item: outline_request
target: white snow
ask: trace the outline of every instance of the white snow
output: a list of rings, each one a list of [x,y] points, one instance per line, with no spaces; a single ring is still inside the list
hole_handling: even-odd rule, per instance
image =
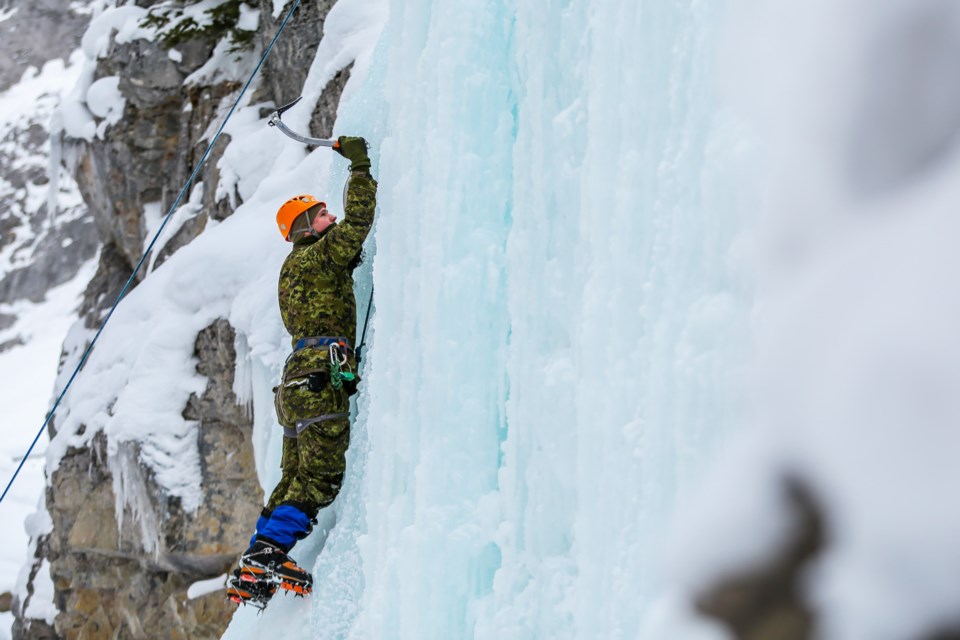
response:
[[[121,44],[137,39],[152,40],[155,36],[155,30],[139,26],[148,10],[132,5],[108,7],[95,14],[81,40],[81,49],[70,58],[73,63],[83,62],[79,79],[60,107],[56,121],[67,136],[90,141],[95,135],[102,138],[107,128],[120,120],[126,102],[119,89],[119,78],[115,76],[101,78],[94,81],[97,60],[108,53],[111,41]],[[95,120],[95,116],[102,119],[99,123]]]
[[[211,84],[219,82],[245,82],[253,68],[259,58],[259,54],[253,50],[231,51],[233,46],[228,39],[224,39],[217,43],[211,57],[202,67],[190,74],[184,84],[188,86],[194,84]],[[232,104],[235,98],[224,99]]]
[[[54,386],[63,338],[76,317],[76,308],[83,290],[94,273],[96,262],[95,258],[82,267],[73,280],[48,292],[45,302],[37,304],[25,302],[0,306],[0,313],[16,314],[18,320],[14,326],[0,333],[0,342],[19,337],[24,343],[0,353],[0,369],[3,373],[3,383],[0,387],[0,404],[4,409],[6,427],[0,448],[0,477],[5,488],[44,422],[51,403],[51,390]],[[1,504],[7,525],[0,536],[0,593],[9,591],[19,594],[22,600],[26,595],[25,559],[32,556],[32,545],[28,545],[29,538],[47,532],[52,524],[43,504],[45,482],[43,461],[49,433],[44,433]],[[53,605],[52,585],[41,580],[38,584],[48,589],[34,594],[29,612],[30,617],[49,618]],[[3,618],[0,634],[8,632],[13,619]],[[49,569],[47,565],[45,581],[49,581]]]
[[[289,140],[270,127],[265,127],[259,113],[261,105],[246,105],[237,110],[223,131],[233,139],[244,139],[245,145],[229,145],[217,165],[220,172],[220,178],[215,196],[217,201],[227,199],[232,207],[236,207],[239,198],[244,201],[250,199],[263,182],[272,172],[281,155],[288,154],[288,161],[299,161],[306,155],[303,149],[286,144]],[[216,131],[207,131],[210,138]]]
[[[44,422],[49,407],[64,335],[74,320],[82,291],[93,274],[93,261],[82,267],[71,281],[50,291],[42,303],[19,302],[0,306],[0,313],[17,317],[13,325],[0,331],[0,343],[11,343],[0,355],[0,406],[4,406],[5,426],[0,451],[0,477],[5,488]],[[40,69],[27,69],[19,82],[0,94],[0,143],[0,150],[19,170],[48,170],[50,145],[46,142],[34,150],[20,145],[17,136],[31,127],[46,126],[68,84],[76,80],[81,67],[73,57],[68,65],[61,60],[50,61]],[[32,184],[15,194],[8,182],[0,178],[0,193],[13,201],[5,212],[15,224],[0,253],[0,276],[30,264],[37,241],[55,225],[86,212],[78,206],[79,194],[73,179],[64,173],[52,177],[48,185]],[[18,576],[26,558],[33,554],[28,542],[29,535],[44,533],[50,521],[42,505],[44,489],[43,460],[48,437],[43,434],[2,504],[5,526],[0,538],[0,593],[10,591],[26,596],[26,575]],[[37,595],[30,614],[46,618],[52,606],[48,567],[46,581],[37,584],[45,590]],[[38,226],[39,236],[34,233],[35,218],[44,203],[55,204]],[[12,615],[4,614],[0,619],[0,637],[9,637]]]
[[[187,599],[195,599],[216,592],[225,588],[229,574],[225,574],[217,577],[193,583],[187,590]]]
[[[96,116],[109,119],[114,123],[118,122],[122,116],[123,108],[125,101],[119,89],[120,76],[107,76],[96,81],[87,89],[87,105],[91,112]]]
[[[157,258],[166,245],[186,223],[201,213],[202,209],[203,181],[198,181],[192,185],[186,202],[181,204],[173,214],[154,244],[146,268],[148,274],[153,270]],[[145,204],[144,209],[145,232],[143,250],[147,251],[168,211],[161,210],[159,202]]]
[[[48,114],[64,92],[77,77],[79,70],[76,57],[72,57],[68,64],[59,59],[49,61],[39,70],[34,67],[27,68],[19,81],[0,95],[0,125],[6,134],[7,127],[22,126],[25,121],[37,116],[37,112]]]
[[[96,262],[90,261],[80,269],[74,279],[49,291],[45,300],[39,304],[26,301],[0,305],[0,313],[16,316],[17,320],[13,326],[0,332],[0,343],[20,338],[24,346],[13,347],[0,354],[0,368],[12,374],[0,388],[0,405],[5,406],[5,414],[11,424],[22,425],[17,434],[6,438],[2,446],[11,455],[26,449],[42,423],[50,398],[52,382],[55,376],[63,338],[73,321],[82,291],[95,272]],[[17,371],[37,374],[48,383],[39,382],[31,375],[14,375]],[[36,423],[37,429],[27,428],[32,423]]]
[[[161,201],[144,203],[142,218],[144,225],[144,236],[143,251],[145,252],[160,227],[167,212],[161,209],[162,205]]]
[[[238,30],[255,31],[259,28],[260,13],[260,9],[255,9],[245,4],[241,4],[239,8],[240,10],[240,16],[236,26]]]
[[[87,59],[94,60],[106,54],[111,40],[115,39],[118,43],[124,43],[136,38],[150,38],[153,32],[149,29],[140,28],[140,23],[147,14],[147,10],[133,5],[128,5],[106,9],[92,20],[81,41],[81,47]]]
[[[92,15],[97,11],[101,9],[103,0],[72,0],[69,5],[69,10],[78,15]]]
[[[71,60],[81,68],[77,82],[61,102],[57,114],[53,120],[54,125],[51,130],[51,135],[55,135],[61,130],[69,137],[91,141],[97,133],[97,124],[91,112],[86,103],[87,92],[93,81],[95,70],[95,64],[93,60],[86,58],[79,50],[71,56]]]
[[[288,10],[287,5],[289,4],[289,0],[273,0],[273,10],[272,15],[274,19],[278,18],[285,13],[285,10]]]
[[[88,108],[93,115],[104,119],[97,127],[97,136],[103,138],[108,126],[118,123],[122,118],[123,112],[126,102],[120,90],[119,85],[120,80],[119,76],[108,76],[95,81],[87,90],[86,101]]]
[[[30,597],[23,615],[29,619],[40,619],[52,625],[57,614],[57,609],[54,603],[54,585],[50,573],[50,564],[48,560],[44,559],[33,581],[34,592]]]

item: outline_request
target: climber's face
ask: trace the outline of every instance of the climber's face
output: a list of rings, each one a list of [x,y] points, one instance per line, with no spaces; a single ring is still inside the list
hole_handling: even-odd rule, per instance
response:
[[[318,234],[324,232],[325,230],[336,222],[337,218],[328,211],[324,205],[318,214],[314,218],[312,224],[313,230]]]

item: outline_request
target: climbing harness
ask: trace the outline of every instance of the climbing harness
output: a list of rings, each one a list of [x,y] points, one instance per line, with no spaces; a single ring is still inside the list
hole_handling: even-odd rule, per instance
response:
[[[287,24],[302,1],[295,0],[270,43],[265,50],[260,59],[216,133],[212,138],[197,165],[168,211],[136,266],[126,282],[113,305],[82,355],[80,360],[54,404],[37,434],[0,497],[0,504],[7,494],[56,411],[64,397],[87,360],[104,329],[117,307],[128,291],[160,236],[219,139],[227,123],[233,115]]]
[[[349,341],[346,337],[340,336],[312,336],[299,339],[294,346],[293,352],[295,353],[305,348],[320,348],[327,347],[334,344],[340,345],[349,351]]]
[[[283,394],[286,389],[305,387],[311,392],[320,393],[329,386],[339,392],[345,391],[350,396],[356,392],[360,379],[352,370],[348,360],[353,352],[349,346],[349,340],[342,336],[310,336],[298,340],[284,366],[284,376],[280,385],[274,387],[276,409],[279,417],[284,421],[288,419],[283,406]],[[326,364],[321,368],[287,371],[290,360],[299,352],[307,348],[328,350]],[[311,425],[328,420],[344,417],[350,415],[336,413],[298,421],[295,428],[284,426],[284,434],[288,437],[296,437],[305,429]]]
[[[286,388],[298,386],[307,386],[311,391],[320,392],[328,383],[338,390],[342,390],[344,382],[354,382],[356,378],[349,365],[349,356],[353,354],[353,350],[349,346],[349,340],[342,336],[312,336],[299,339],[295,344],[293,350],[284,364],[284,375],[282,386]],[[299,352],[306,348],[323,349],[328,349],[329,361],[324,368],[304,370],[300,369],[288,370],[288,366],[292,358]]]

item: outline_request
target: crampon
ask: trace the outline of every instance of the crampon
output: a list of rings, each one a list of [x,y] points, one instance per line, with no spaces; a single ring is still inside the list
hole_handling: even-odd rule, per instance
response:
[[[234,570],[234,577],[228,581],[227,596],[228,600],[238,605],[249,605],[261,611],[266,608],[267,604],[278,590],[282,591],[285,596],[288,592],[303,598],[312,592],[312,584],[295,582],[270,575],[259,575],[245,568]]]
[[[249,605],[261,611],[265,608],[270,599],[275,593],[278,585],[272,580],[243,568],[239,568],[234,571],[233,577],[228,581],[227,592],[227,599],[239,605]]]
[[[276,592],[278,588],[286,594],[290,593],[302,597],[309,595],[312,591],[312,575],[300,567],[282,551],[266,543],[257,541],[241,558],[240,567],[234,574],[247,581],[255,580],[258,584],[270,584]]]

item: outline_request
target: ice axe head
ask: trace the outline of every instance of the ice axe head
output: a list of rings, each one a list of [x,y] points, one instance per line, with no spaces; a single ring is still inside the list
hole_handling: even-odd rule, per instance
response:
[[[300,102],[302,99],[302,95],[293,101],[279,108],[274,112],[279,116],[280,116]]]
[[[276,128],[289,137],[302,143],[314,146],[322,146],[331,147],[335,149],[340,148],[336,141],[303,136],[292,130],[283,123],[282,118],[282,114],[289,110],[302,99],[302,95],[292,102],[281,107],[272,113],[268,121],[268,125]]]

